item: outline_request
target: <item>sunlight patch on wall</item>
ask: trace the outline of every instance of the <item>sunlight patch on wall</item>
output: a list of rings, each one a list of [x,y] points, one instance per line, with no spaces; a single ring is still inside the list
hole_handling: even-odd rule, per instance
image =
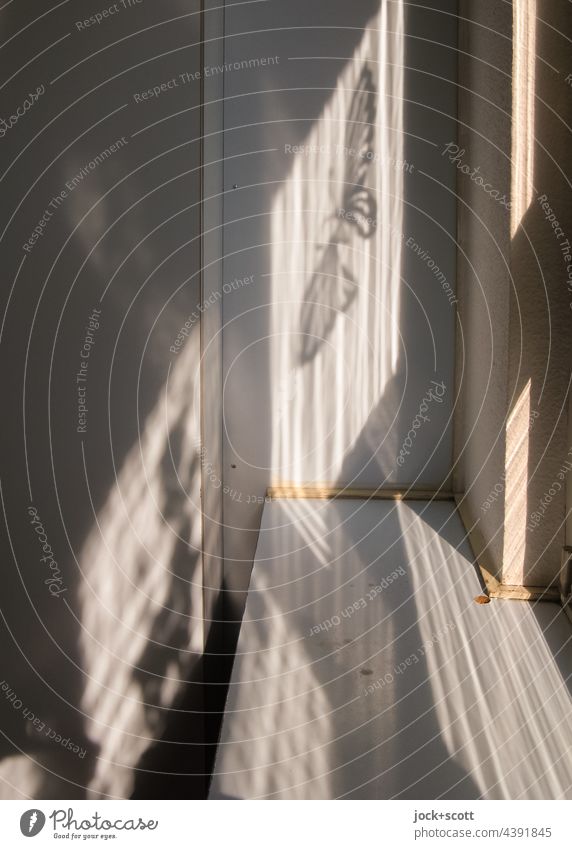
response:
[[[403,208],[403,99],[403,5],[386,2],[364,30],[363,38],[341,73],[332,96],[298,152],[293,155],[291,171],[273,205],[272,218],[272,424],[272,470],[274,482],[333,482],[341,470],[342,462],[395,371],[399,352],[399,305]]]
[[[536,0],[521,0],[513,4],[514,29],[513,46],[513,108],[512,149],[513,175],[511,225],[511,235],[514,236],[532,200],[534,168],[535,112],[536,13]]]
[[[506,432],[505,485],[505,526],[502,582],[506,584],[526,585],[524,571],[526,539],[529,450],[529,435],[531,423],[530,397],[531,383],[529,378],[508,418]]]
[[[162,729],[165,708],[169,708],[182,688],[193,657],[202,653],[203,637],[200,555],[200,467],[196,448],[199,431],[195,383],[199,353],[198,326],[177,358],[167,384],[144,427],[139,442],[129,452],[81,554],[80,564],[83,580],[80,589],[82,632],[80,637],[86,683],[81,705],[86,717],[86,734],[100,746],[94,776],[89,786],[90,796],[128,797],[133,787],[133,767]]]

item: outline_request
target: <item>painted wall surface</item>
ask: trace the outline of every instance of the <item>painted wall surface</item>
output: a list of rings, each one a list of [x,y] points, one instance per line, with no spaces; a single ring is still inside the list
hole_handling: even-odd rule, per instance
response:
[[[557,580],[565,529],[567,463],[571,460],[567,426],[567,402],[572,360],[570,263],[564,249],[572,229],[569,175],[565,167],[572,114],[572,90],[565,80],[569,59],[570,25],[567,4],[529,1],[513,5],[467,2],[461,3],[460,140],[466,163],[479,169],[489,183],[511,197],[510,211],[464,175],[459,176],[459,311],[463,333],[458,345],[458,378],[463,401],[456,435],[457,487],[465,492],[471,525],[477,521],[487,563],[504,583],[547,586]],[[551,227],[551,214],[558,220],[559,231]]]
[[[203,93],[202,188],[203,198],[202,221],[202,303],[201,324],[202,335],[201,358],[202,392],[202,472],[204,540],[205,615],[207,622],[218,616],[217,610],[223,578],[222,489],[217,485],[222,476],[222,375],[223,221],[223,76],[219,74],[203,78]],[[209,0],[205,3],[203,66],[219,65],[224,59],[224,11],[217,0]]]
[[[397,484],[436,485],[448,480],[451,465],[455,312],[455,171],[442,155],[445,145],[455,140],[456,3],[447,1],[429,4],[382,2],[270,2],[262,4],[228,4],[226,17],[224,281],[236,281],[237,290],[224,297],[224,447],[226,583],[241,590],[248,579],[266,487],[274,483],[321,483],[370,486]]]
[[[568,546],[572,546],[572,475],[568,475],[567,479],[566,510],[567,515],[566,532],[566,543]],[[569,393],[568,418],[568,443],[572,446],[572,392]]]
[[[198,3],[173,2],[117,4],[114,15],[90,21],[95,5],[82,0],[70,4],[14,3],[3,6],[0,16],[5,66],[15,72],[2,86],[2,116],[13,114],[30,92],[41,91],[36,103],[0,139],[2,197],[0,251],[3,274],[1,358],[4,412],[1,448],[4,527],[0,547],[3,571],[0,676],[0,796],[51,798],[154,796],[170,792],[170,776],[147,773],[165,763],[161,736],[172,733],[172,705],[200,710],[200,668],[204,639],[201,567],[200,464],[199,455],[200,321],[191,319],[200,301],[200,84],[181,77],[200,68]],[[187,721],[178,740],[188,745],[189,772],[202,773],[199,714]],[[187,794],[200,794],[199,779],[187,779]]]
[[[568,393],[572,372],[572,177],[570,170],[570,150],[572,119],[572,87],[564,79],[569,72],[572,24],[567,3],[536,0],[530,6],[529,39],[532,43],[528,52],[522,46],[523,36],[516,41],[515,57],[524,52],[521,90],[514,91],[513,152],[513,196],[516,206],[523,193],[522,215],[514,216],[511,249],[511,268],[515,285],[511,290],[510,353],[510,412],[524,392],[530,392],[531,413],[538,412],[528,426],[526,457],[527,477],[525,517],[507,525],[503,568],[507,582],[545,585],[557,581],[565,537],[566,479],[572,472],[572,445],[568,438]],[[529,132],[522,113],[527,103],[526,86],[533,89]],[[515,5],[515,35],[524,27],[524,11]],[[530,150],[528,163],[519,159],[519,147]],[[550,215],[557,217],[561,230],[552,228]],[[521,174],[528,171],[528,186]],[[515,71],[515,87],[520,83]],[[507,499],[515,497],[507,489]]]
[[[457,335],[457,380],[461,401],[455,417],[456,439],[455,489],[465,494],[465,503],[485,538],[492,568],[499,569],[503,551],[504,498],[497,494],[504,491],[505,430],[508,390],[508,326],[510,275],[510,213],[503,205],[496,203],[474,182],[458,174],[458,283],[460,329]],[[459,34],[459,146],[467,163],[474,163],[502,195],[510,198],[511,187],[510,178],[512,94],[510,79],[512,68],[512,12],[510,4],[461,0]]]

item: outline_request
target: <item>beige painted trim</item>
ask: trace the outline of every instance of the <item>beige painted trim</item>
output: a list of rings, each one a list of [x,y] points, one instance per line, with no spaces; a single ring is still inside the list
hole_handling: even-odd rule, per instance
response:
[[[345,499],[380,500],[405,500],[428,501],[436,500],[440,501],[449,500],[455,500],[452,492],[403,488],[398,489],[372,488],[358,488],[323,486],[279,485],[268,487],[266,496],[272,499],[334,499],[341,498]]]
[[[489,597],[494,598],[530,601],[544,601],[559,602],[560,598],[559,591],[555,588],[550,587],[546,588],[531,586],[508,585],[499,583],[496,578],[480,565],[480,570],[486,585]]]

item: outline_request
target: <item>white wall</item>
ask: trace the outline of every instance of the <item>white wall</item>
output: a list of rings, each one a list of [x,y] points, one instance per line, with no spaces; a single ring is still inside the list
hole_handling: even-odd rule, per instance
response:
[[[224,408],[225,552],[230,582],[245,586],[266,488],[271,483],[322,483],[373,486],[396,483],[435,486],[448,480],[451,462],[455,312],[455,172],[442,156],[443,145],[455,140],[456,4],[450,0],[428,5],[362,0],[354,4],[306,2],[227,5],[225,61],[230,64],[266,59],[264,66],[227,70],[225,81],[225,280],[254,278],[224,300]],[[423,426],[410,437],[409,453],[396,460],[433,380],[440,386],[438,399],[428,398]],[[435,263],[444,276],[436,278]]]
[[[1,458],[5,532],[0,538],[3,577],[1,678],[43,725],[84,748],[82,758],[40,733],[4,699],[0,708],[0,795],[45,798],[156,795],[152,774],[162,760],[153,743],[163,734],[182,695],[197,695],[204,638],[201,560],[200,466],[196,446],[200,431],[200,322],[195,322],[178,353],[170,351],[182,326],[200,303],[200,84],[180,85],[138,102],[134,97],[200,66],[199,3],[137,3],[86,29],[76,27],[99,8],[82,0],[66,4],[14,3],[2,8],[3,60],[14,74],[2,89],[2,114],[9,114],[41,83],[46,93],[1,142],[0,172],[3,176],[0,253],[5,283],[2,294],[3,333],[1,354],[4,418]],[[45,583],[48,568],[28,513],[31,503],[38,512],[67,590],[55,598]],[[100,310],[86,372],[86,431],[78,432],[78,382],[86,329],[94,309]],[[49,203],[83,169],[83,180],[53,209],[47,230],[28,253],[22,247]],[[185,791],[196,794],[204,766],[199,744],[193,772]],[[200,703],[195,699],[195,713],[184,729],[198,743],[201,733]],[[92,168],[84,168],[120,137],[126,142]]]
[[[201,317],[202,450],[201,477],[203,520],[203,571],[205,602],[204,609],[206,633],[212,632],[215,641],[219,639],[221,611],[221,589],[223,581],[223,507],[222,488],[213,484],[212,478],[222,481],[222,341],[223,231],[223,75],[203,77],[202,164],[202,188],[203,200],[201,225],[202,304],[207,306]],[[207,0],[204,4],[202,65],[211,67],[224,61],[224,10],[218,0]]]

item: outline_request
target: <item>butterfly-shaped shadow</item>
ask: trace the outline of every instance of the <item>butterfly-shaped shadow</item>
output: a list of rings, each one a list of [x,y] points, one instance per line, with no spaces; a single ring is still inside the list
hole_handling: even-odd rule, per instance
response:
[[[375,232],[377,208],[376,196],[366,187],[366,179],[374,157],[373,144],[376,110],[376,89],[373,75],[367,63],[362,68],[345,123],[344,160],[344,172],[341,184],[340,202],[325,224],[332,231],[328,241],[320,245],[318,262],[303,296],[299,325],[301,329],[299,359],[301,365],[311,361],[330,334],[340,311],[345,312],[357,295],[357,284],[343,254],[349,255],[356,233],[366,240]]]

